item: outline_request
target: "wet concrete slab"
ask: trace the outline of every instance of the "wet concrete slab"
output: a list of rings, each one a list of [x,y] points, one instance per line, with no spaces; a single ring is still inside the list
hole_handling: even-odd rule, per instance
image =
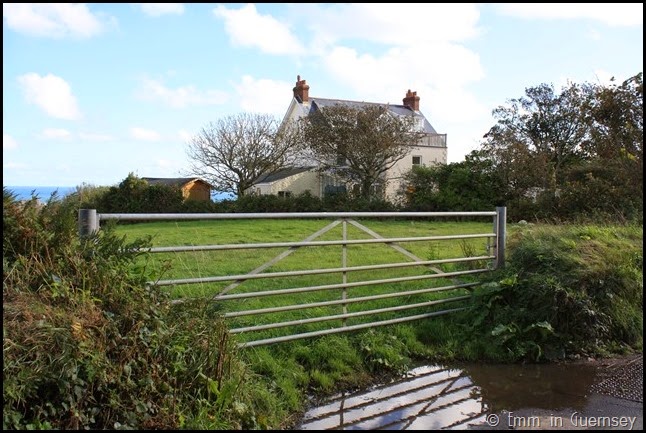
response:
[[[371,430],[510,429],[526,430],[603,429],[616,430],[643,429],[643,394],[639,402],[613,395],[599,393],[599,385],[614,381],[614,377],[631,377],[641,383],[630,385],[643,387],[643,360],[640,365],[628,365],[633,370],[642,368],[632,375],[626,374],[627,366],[610,372],[598,363],[510,365],[464,364],[449,368],[445,366],[421,366],[412,370],[402,377],[360,392],[342,393],[311,409],[306,413],[297,429],[306,430],[312,429]]]
[[[463,371],[439,366],[424,366],[410,371],[404,378],[358,393],[342,393],[325,404],[312,409],[306,413],[299,429],[306,430],[312,429],[319,430],[329,429],[362,430],[374,429],[387,430],[418,429],[431,430],[452,427],[466,426],[467,422],[476,420],[483,415],[483,407],[478,395],[478,390],[474,383]]]

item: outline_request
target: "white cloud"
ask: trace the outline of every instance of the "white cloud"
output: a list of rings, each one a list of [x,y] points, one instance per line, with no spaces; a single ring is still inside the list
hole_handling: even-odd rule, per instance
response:
[[[143,128],[137,127],[130,128],[130,133],[131,137],[138,140],[147,141],[157,141],[161,139],[161,135],[155,131]]]
[[[184,5],[181,3],[139,3],[138,5],[144,13],[151,16],[156,17],[167,14],[175,14],[180,15],[184,13]]]
[[[416,91],[420,97],[420,109],[437,129],[437,120],[458,118],[465,122],[480,116],[487,111],[482,106],[465,87],[484,78],[484,72],[477,54],[459,45],[440,42],[392,49],[379,56],[358,53],[353,49],[342,47],[335,48],[324,60],[324,64],[334,79],[356,90],[360,100],[385,103],[400,104],[408,89]],[[343,99],[343,95],[330,95],[330,97],[339,97]],[[424,55],[429,52],[434,52],[433,56]]]
[[[224,92],[216,90],[198,90],[195,86],[191,85],[180,87],[173,89],[167,87],[160,81],[145,78],[141,88],[136,92],[141,99],[151,101],[159,101],[168,106],[175,108],[185,108],[189,106],[193,106],[216,105],[225,103],[228,99],[228,95]]]
[[[294,5],[295,12],[306,21],[310,31],[314,33],[314,44],[319,47],[350,39],[357,39],[393,45],[407,45],[443,41],[460,41],[473,38],[481,32],[476,26],[480,16],[477,4],[414,4],[396,3],[370,4],[355,3],[351,4],[315,5]]]
[[[18,147],[18,143],[8,134],[3,133],[3,150],[14,149]]]
[[[59,128],[47,128],[41,132],[40,137],[47,139],[67,139],[71,138],[72,134],[68,130]]]
[[[277,115],[284,115],[288,107],[292,93],[293,84],[281,81],[277,81],[268,79],[256,79],[249,75],[245,75],[239,84],[235,84],[234,86],[239,96],[238,98],[240,106],[244,111]]]
[[[416,91],[420,99],[420,108],[438,133],[446,133],[449,152],[449,162],[459,161],[476,146],[481,138],[484,119],[489,119],[490,109],[477,99],[469,86],[482,80],[485,74],[479,55],[461,43],[481,35],[479,6],[475,4],[336,4],[332,5],[294,5],[296,11],[310,10],[304,15],[313,36],[311,52],[320,57],[322,64],[333,80],[354,91],[354,99],[400,105],[408,89]],[[390,46],[387,50],[374,51],[370,45],[362,51],[351,47],[358,41]],[[310,82],[312,95],[324,96],[315,90],[316,83]],[[328,97],[346,99],[346,95],[330,95]]]
[[[227,9],[224,5],[219,5],[212,11],[216,17],[224,19],[225,29],[234,45],[246,47],[256,47],[267,54],[301,54],[304,50],[302,45],[292,33],[287,25],[271,16],[259,14],[253,4],[248,4],[239,9]]]
[[[114,139],[112,136],[104,134],[88,133],[82,133],[82,132],[78,134],[79,138],[84,141],[99,142],[103,142],[110,141]]]
[[[189,143],[192,139],[194,136],[194,134],[182,129],[183,130],[178,131],[177,135],[179,139],[182,143]]]
[[[76,99],[72,93],[69,84],[63,79],[50,73],[43,77],[35,73],[29,73],[18,77],[18,82],[22,87],[26,100],[30,103],[37,105],[52,117],[57,118],[71,120],[79,119],[81,115],[77,105]]]
[[[97,35],[104,31],[106,23],[102,22],[98,15],[94,14],[83,4],[61,3],[3,3],[3,17],[9,28],[18,32],[34,36],[60,38],[70,36],[74,37],[87,38]]]
[[[576,3],[510,3],[506,4],[498,4],[497,7],[502,14],[531,19],[589,19],[598,21],[610,26],[637,26],[643,24],[643,3],[613,3],[597,4],[587,3],[583,5]]]

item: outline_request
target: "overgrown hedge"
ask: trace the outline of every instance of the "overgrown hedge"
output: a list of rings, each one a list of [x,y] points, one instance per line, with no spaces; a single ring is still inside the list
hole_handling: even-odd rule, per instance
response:
[[[326,194],[322,199],[308,192],[287,197],[272,195],[252,195],[218,201],[206,201],[184,200],[180,188],[166,185],[151,185],[131,173],[119,185],[107,187],[83,185],[63,199],[76,208],[96,209],[100,213],[273,213],[296,212],[391,212],[395,211],[464,212],[493,210],[498,206],[507,206],[508,221],[515,222],[522,220],[537,222],[597,222],[602,221],[643,222],[643,197],[641,193],[641,179],[616,179],[615,173],[621,172],[622,165],[611,161],[603,165],[592,163],[573,168],[568,173],[568,178],[557,195],[539,191],[532,197],[517,195],[505,198],[495,180],[475,171],[467,162],[429,167],[415,167],[406,178],[408,189],[400,191],[401,200],[395,203],[383,199],[354,197],[345,193]]]
[[[288,197],[282,197],[274,195],[252,195],[215,202],[209,201],[183,200],[180,190],[169,186],[157,185],[151,186],[133,176],[130,176],[118,186],[108,187],[83,187],[65,197],[65,201],[72,203],[77,208],[96,209],[100,213],[266,213],[301,212],[332,212],[351,211],[358,212],[397,211],[399,207],[384,200],[375,199],[355,198],[343,193],[333,194],[320,198],[308,192]]]
[[[107,224],[93,239],[77,239],[75,201],[51,201],[42,206],[35,199],[21,204],[3,188],[3,429],[269,429],[290,428],[306,401],[305,392],[333,393],[336,389],[363,386],[381,375],[407,371],[414,359],[429,362],[461,360],[536,361],[641,350],[643,342],[643,226],[525,226],[509,238],[507,268],[494,274],[491,282],[478,289],[468,312],[350,334],[327,336],[239,352],[230,341],[216,305],[194,301],[170,307],[167,294],[144,283],[162,276],[152,275],[136,248],[149,245],[148,238],[128,243]]]
[[[285,410],[278,395],[268,399],[263,386],[254,386],[259,379],[251,376],[239,357],[217,312],[207,305],[189,303],[171,310],[166,293],[145,283],[152,278],[137,249],[149,245],[148,239],[127,243],[107,225],[93,238],[82,240],[76,236],[76,213],[70,203],[51,200],[42,206],[36,199],[21,204],[8,190],[3,189],[3,429],[240,429],[276,427],[284,420]]]
[[[491,353],[508,359],[537,361],[564,358],[575,355],[599,356],[633,350],[643,350],[643,227],[630,225],[624,226],[573,225],[541,226],[525,225],[508,240],[508,258],[506,268],[494,274],[495,279],[477,290],[474,304],[468,315],[473,319],[470,330],[475,337],[470,338],[471,344],[478,341],[483,353]]]

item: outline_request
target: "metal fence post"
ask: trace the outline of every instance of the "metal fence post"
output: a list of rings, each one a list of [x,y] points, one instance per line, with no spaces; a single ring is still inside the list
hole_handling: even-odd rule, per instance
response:
[[[496,207],[496,216],[494,220],[494,233],[496,233],[495,244],[495,263],[494,268],[497,269],[503,268],[505,263],[505,255],[506,233],[506,207]]]
[[[348,245],[344,243],[342,246],[342,267],[345,268],[347,267],[347,249]],[[345,242],[348,239],[347,234],[347,219],[343,217],[342,222],[342,237]],[[342,281],[344,285],[347,284],[347,271],[342,272]],[[347,289],[345,286],[342,291],[342,300],[347,300]],[[342,304],[343,310],[343,314],[347,314],[347,304]],[[342,326],[347,326],[347,319],[343,319]]]
[[[99,229],[99,222],[97,214],[96,209],[79,209],[78,218],[78,222],[79,236],[82,238],[86,238],[96,233]]]

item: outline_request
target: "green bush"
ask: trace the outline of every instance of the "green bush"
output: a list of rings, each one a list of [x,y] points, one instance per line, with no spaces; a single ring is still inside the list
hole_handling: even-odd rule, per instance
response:
[[[262,413],[267,394],[243,364],[216,309],[206,303],[192,302],[171,308],[167,294],[159,288],[145,284],[156,276],[150,274],[145,254],[140,249],[150,245],[149,239],[127,242],[108,225],[90,239],[77,239],[74,202],[49,201],[42,207],[34,200],[24,204],[17,202],[12,194],[3,190],[3,429],[168,429],[183,428],[236,429],[278,426],[284,418],[282,405],[274,402],[271,413]]]
[[[640,350],[643,343],[643,311],[642,228],[634,226],[615,226],[602,229],[597,226],[529,226],[516,232],[508,243],[508,262],[505,269],[494,273],[495,280],[476,291],[475,302],[470,312],[474,318],[472,332],[490,344],[499,346],[511,360],[530,359],[534,361],[586,354],[592,356],[628,350]]]
[[[105,213],[169,213],[178,212],[182,209],[183,198],[182,193],[180,188],[176,186],[160,185],[150,185],[144,180],[131,173],[118,185],[110,187],[106,193],[98,200],[97,207],[98,212]]]

